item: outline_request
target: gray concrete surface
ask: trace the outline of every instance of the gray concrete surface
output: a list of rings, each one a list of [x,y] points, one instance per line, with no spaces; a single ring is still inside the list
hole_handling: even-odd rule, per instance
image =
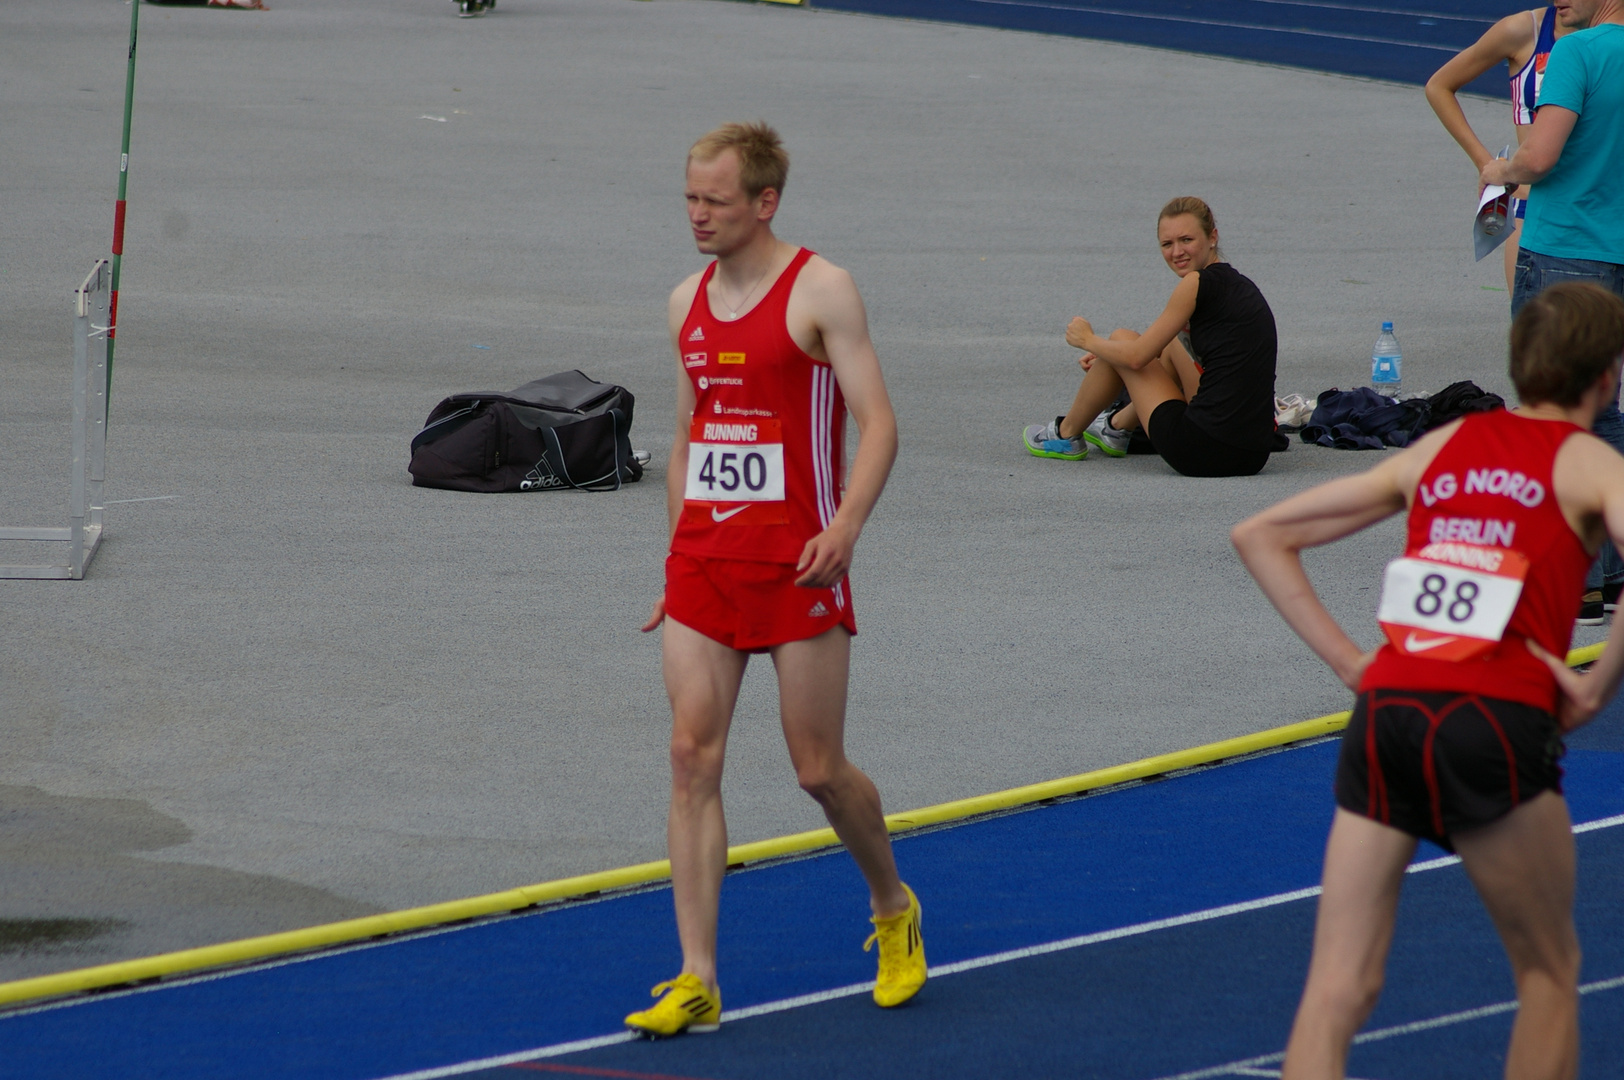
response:
[[[1338,710],[1348,697],[1273,615],[1229,552],[1226,527],[1251,510],[1375,458],[1296,445],[1253,480],[1184,480],[1153,459],[1037,462],[1017,442],[1020,425],[1058,412],[1079,374],[1060,334],[1070,315],[1142,327],[1174,284],[1154,251],[1154,212],[1168,196],[1199,192],[1216,207],[1226,253],[1271,299],[1281,330],[1280,392],[1358,384],[1381,318],[1397,322],[1410,387],[1434,389],[1465,376],[1502,392],[1506,296],[1497,261],[1469,262],[1470,170],[1413,88],[1109,44],[709,0],[507,0],[485,20],[457,20],[446,0],[276,0],[267,14],[144,7],[125,275],[110,442],[109,538],[85,582],[0,582],[0,922],[0,977],[13,977],[445,899],[663,856],[666,714],[655,638],[636,631],[661,582],[664,471],[675,375],[663,334],[663,297],[700,262],[686,234],[679,188],[686,145],[722,119],[766,117],[780,126],[795,158],[778,231],[851,269],[864,291],[902,426],[903,452],[854,568],[858,617],[849,744],[894,811],[1107,765]],[[1,6],[0,511],[7,525],[65,522],[70,288],[108,247],[129,8],[108,0]],[[443,394],[516,384],[573,366],[639,394],[634,442],[656,453],[649,481],[615,495],[468,496],[408,486],[406,442]],[[736,842],[816,826],[820,816],[795,787],[774,721],[771,668],[757,664],[739,707],[725,792]],[[1396,524],[1312,558],[1334,611],[1372,643],[1376,575],[1400,537]],[[1500,103],[1467,106],[1485,131],[1506,126]],[[66,939],[37,920],[80,919]]]

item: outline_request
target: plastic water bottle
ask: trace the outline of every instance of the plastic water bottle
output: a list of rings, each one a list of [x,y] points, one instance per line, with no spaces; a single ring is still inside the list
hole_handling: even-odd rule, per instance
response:
[[[1373,350],[1371,368],[1371,382],[1374,389],[1385,396],[1396,398],[1400,394],[1402,369],[1402,352],[1393,331],[1393,322],[1385,321]]]

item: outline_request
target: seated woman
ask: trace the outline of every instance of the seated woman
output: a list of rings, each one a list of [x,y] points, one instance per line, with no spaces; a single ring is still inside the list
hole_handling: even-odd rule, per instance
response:
[[[1087,373],[1068,413],[1047,424],[1027,426],[1022,436],[1027,449],[1035,456],[1075,460],[1086,458],[1090,442],[1111,457],[1125,456],[1131,430],[1142,424],[1154,448],[1176,471],[1191,477],[1256,475],[1267,462],[1274,436],[1274,385],[1278,337],[1271,309],[1254,283],[1223,261],[1211,208],[1200,198],[1182,197],[1170,201],[1160,212],[1157,231],[1163,260],[1181,278],[1163,312],[1142,335],[1122,328],[1100,338],[1086,318],[1072,319],[1065,340],[1085,352],[1078,362]],[[1113,414],[1104,413],[1125,387],[1132,402]]]

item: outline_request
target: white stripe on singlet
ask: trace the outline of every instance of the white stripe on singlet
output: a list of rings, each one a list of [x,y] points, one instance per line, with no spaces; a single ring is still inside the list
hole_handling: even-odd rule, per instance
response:
[[[831,434],[833,415],[833,387],[832,370],[825,365],[814,365],[812,372],[811,395],[811,448],[813,461],[814,481],[820,524],[827,529],[835,513],[832,480]]]
[[[831,368],[823,365],[814,365],[812,372],[811,393],[811,444],[815,489],[820,523],[826,529],[836,513],[832,479],[833,469],[832,434],[835,390],[836,386]],[[837,582],[832,591],[837,610],[844,610],[845,604],[843,582]]]

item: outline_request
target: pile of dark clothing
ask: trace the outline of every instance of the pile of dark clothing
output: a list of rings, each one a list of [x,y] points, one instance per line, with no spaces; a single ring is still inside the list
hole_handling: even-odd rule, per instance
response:
[[[1498,395],[1486,392],[1471,381],[1460,381],[1431,396],[1397,401],[1366,387],[1347,391],[1332,389],[1319,394],[1311,420],[1301,431],[1301,441],[1338,449],[1380,449],[1385,446],[1404,447],[1424,433],[1467,414],[1503,407],[1506,402]]]

